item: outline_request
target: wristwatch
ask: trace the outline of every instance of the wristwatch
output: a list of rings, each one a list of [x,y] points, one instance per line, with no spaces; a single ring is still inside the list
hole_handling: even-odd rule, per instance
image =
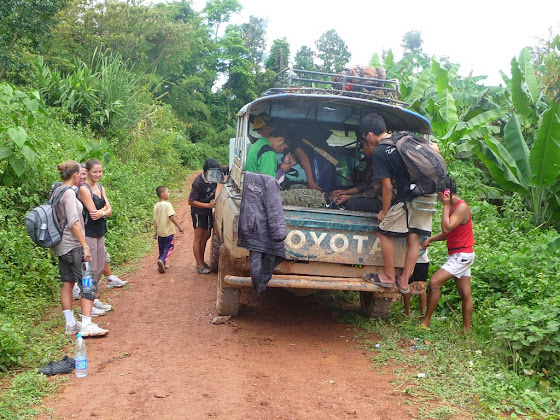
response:
[[[102,214],[102,218],[105,218],[105,211],[103,211]]]

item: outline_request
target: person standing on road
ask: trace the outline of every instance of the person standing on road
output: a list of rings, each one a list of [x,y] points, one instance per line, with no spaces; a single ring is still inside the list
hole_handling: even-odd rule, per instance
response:
[[[67,161],[58,165],[58,169],[63,183],[54,190],[52,194],[58,195],[62,188],[67,188],[56,207],[56,214],[60,226],[65,226],[64,228],[61,242],[51,249],[51,253],[58,257],[58,265],[62,283],[60,297],[66,323],[65,334],[74,335],[80,331],[84,337],[106,335],[108,331],[100,328],[95,324],[91,323],[91,313],[93,306],[93,301],[96,297],[95,293],[84,294],[82,290],[81,277],[81,267],[82,261],[91,261],[92,257],[89,245],[87,244],[84,232],[83,205],[77,198],[73,187],[77,187],[80,179],[80,164],[74,161]],[[81,297],[80,303],[82,314],[82,322],[76,321],[72,308],[73,297],[72,292],[73,286],[78,281]]]
[[[421,243],[421,248],[426,249],[431,242],[446,240],[449,257],[442,267],[430,278],[427,310],[421,325],[428,328],[433,314],[438,304],[441,293],[441,286],[453,277],[462,301],[463,330],[470,333],[473,308],[473,303],[471,289],[471,267],[474,261],[475,255],[473,246],[475,242],[472,224],[472,215],[468,204],[457,195],[456,185],[453,179],[448,178],[446,182],[446,191],[438,193],[438,198],[443,204],[442,219],[441,224],[442,232],[428,238]]]
[[[92,253],[92,266],[94,273],[93,281],[96,295],[98,294],[99,281],[105,266],[105,235],[107,231],[106,218],[112,216],[112,208],[106,194],[106,192],[99,182],[103,173],[103,168],[101,162],[96,159],[91,159],[86,162],[86,168],[88,172],[86,180],[79,190],[79,198],[85,208],[85,233],[87,241]],[[94,306],[93,316],[103,315],[111,309],[111,305],[98,301],[97,296]]]
[[[204,260],[204,256],[207,242],[210,238],[213,226],[213,212],[212,210],[215,206],[215,196],[217,183],[208,180],[208,173],[209,169],[223,169],[217,160],[209,158],[205,161],[202,173],[196,177],[192,184],[191,191],[188,198],[188,202],[191,207],[191,213],[194,231],[193,252],[195,259],[197,272],[200,274],[206,274],[210,273],[210,269],[208,265]]]
[[[154,225],[154,239],[158,239],[158,244],[159,254],[157,263],[158,271],[163,274],[168,267],[167,263],[174,248],[174,238],[175,230],[173,225],[177,226],[179,232],[184,233],[183,229],[176,220],[174,208],[169,201],[170,195],[168,188],[165,186],[160,186],[156,188],[156,193],[160,200],[154,206],[154,213],[153,217]]]

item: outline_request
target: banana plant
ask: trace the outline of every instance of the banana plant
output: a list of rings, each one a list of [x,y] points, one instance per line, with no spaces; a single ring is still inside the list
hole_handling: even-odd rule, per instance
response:
[[[560,198],[560,103],[554,102],[547,104],[536,79],[534,69],[529,59],[530,51],[526,48],[521,51],[519,60],[512,59],[512,79],[504,79],[511,92],[513,109],[504,128],[502,140],[487,133],[482,140],[473,141],[473,149],[487,167],[496,182],[505,189],[522,195],[525,205],[533,214],[533,221],[536,226],[547,224],[554,217],[558,218]]]

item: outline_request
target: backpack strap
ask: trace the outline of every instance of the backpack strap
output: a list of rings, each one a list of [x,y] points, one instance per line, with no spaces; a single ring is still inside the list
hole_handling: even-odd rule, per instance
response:
[[[53,205],[51,206],[56,206],[61,199],[63,195],[67,190],[71,188],[70,186],[62,186],[62,187],[56,197],[53,199],[52,195],[49,200],[49,204]],[[54,195],[54,190],[53,193]]]
[[[268,144],[266,144],[261,147],[257,153],[257,160],[265,153],[270,151],[274,152],[274,149]]]

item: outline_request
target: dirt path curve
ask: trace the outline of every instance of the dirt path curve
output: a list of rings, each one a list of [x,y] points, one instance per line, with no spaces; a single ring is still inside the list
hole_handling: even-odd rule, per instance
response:
[[[134,273],[123,277],[130,281],[130,290],[103,290],[102,299],[114,304],[114,310],[95,321],[110,330],[108,337],[88,340],[89,377],[78,379],[73,375],[58,395],[45,400],[43,405],[52,412],[41,419],[206,419],[408,419],[416,417],[417,409],[409,405],[391,383],[394,375],[377,371],[370,360],[371,353],[361,351],[353,340],[354,332],[330,319],[328,310],[313,297],[296,298],[281,290],[270,289],[265,297],[257,299],[253,291],[243,290],[240,314],[228,324],[214,325],[210,322],[215,311],[216,275],[200,275],[195,272],[192,251],[193,231],[187,199],[173,205],[186,234],[176,234],[176,247],[167,272],[159,275],[156,267],[157,244]]]

